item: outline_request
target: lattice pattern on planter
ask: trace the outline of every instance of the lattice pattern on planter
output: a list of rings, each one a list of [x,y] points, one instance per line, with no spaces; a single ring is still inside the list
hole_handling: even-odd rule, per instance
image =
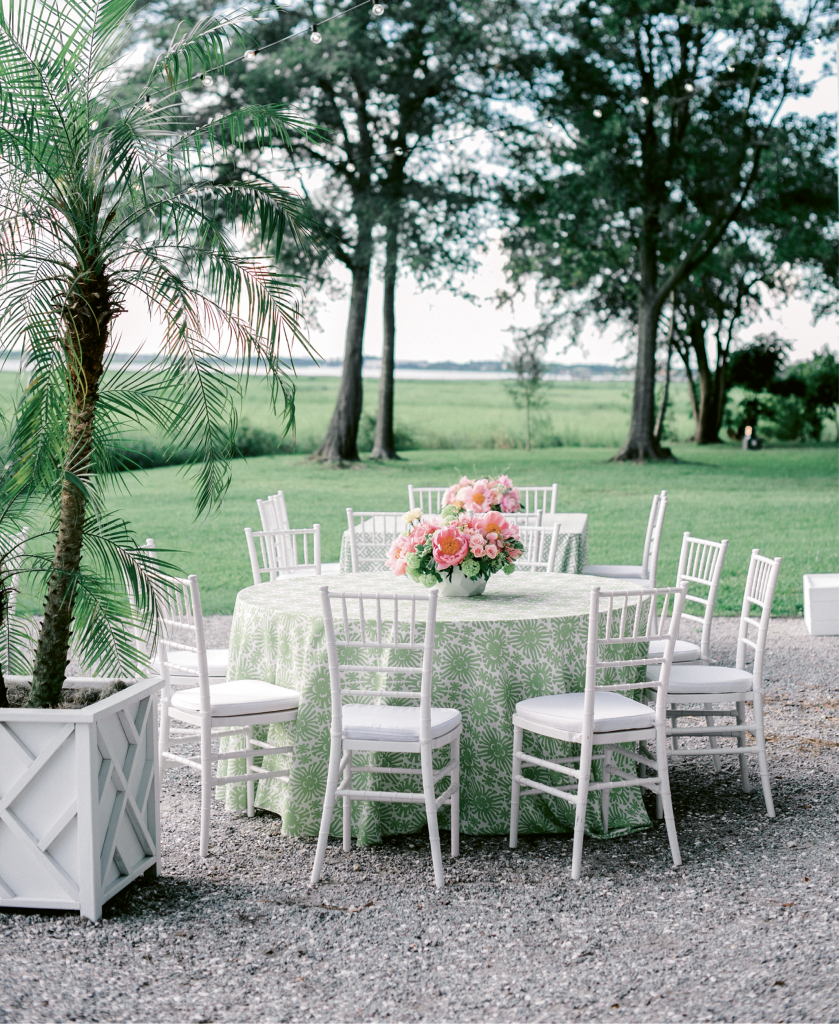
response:
[[[77,712],[48,712],[8,713],[0,721],[0,906],[48,907],[80,910],[86,917],[98,918],[103,903],[157,862],[156,700],[153,685],[146,684],[138,699],[117,701],[103,714],[87,709]]]

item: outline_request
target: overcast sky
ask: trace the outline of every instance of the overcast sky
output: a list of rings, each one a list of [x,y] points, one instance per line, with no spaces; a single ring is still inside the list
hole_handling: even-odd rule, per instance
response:
[[[533,301],[522,301],[513,308],[498,309],[493,296],[505,285],[502,254],[496,248],[487,255],[478,274],[464,281],[466,290],[483,299],[478,305],[447,292],[420,291],[409,278],[399,278],[396,302],[396,360],[467,361],[499,359],[509,339],[509,327],[534,325],[538,317]],[[783,307],[766,311],[760,320],[742,333],[744,337],[771,330],[794,342],[793,359],[803,359],[826,343],[835,349],[839,343],[839,319],[824,320],[814,327],[808,303],[794,300]],[[326,360],[342,357],[349,300],[345,299],[320,304],[317,327],[310,328],[312,344]],[[613,363],[625,354],[625,345],[616,339],[617,330],[602,335],[591,329],[581,340],[582,349],[575,346],[567,351],[558,343],[552,346],[548,356],[562,362]],[[120,350],[158,351],[157,334],[140,303],[129,303],[129,311],[119,319]],[[372,356],[382,353],[382,287],[377,279],[371,285],[365,336],[365,354]],[[812,115],[837,109],[837,78],[822,79],[812,96],[790,108]],[[813,61],[811,74],[816,75],[819,62]],[[336,277],[344,270],[336,264]]]

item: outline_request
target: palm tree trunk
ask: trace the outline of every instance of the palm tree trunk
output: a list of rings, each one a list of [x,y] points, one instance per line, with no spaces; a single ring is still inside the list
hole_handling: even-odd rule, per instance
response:
[[[352,268],[352,287],[350,309],[347,327],[342,375],[337,401],[326,435],[313,458],[327,462],[348,462],[359,461],[357,437],[363,399],[362,370],[363,340],[368,298],[372,248],[372,226],[366,226],[356,248],[356,260]]]
[[[57,535],[44,610],[44,617],[36,648],[31,691],[27,703],[28,707],[54,707],[58,705],[69,659],[75,603],[76,580],[81,561],[87,497],[81,487],[90,478],[90,455],[99,384],[103,373],[103,360],[111,320],[115,312],[111,307],[109,289],[104,274],[80,285],[76,293],[70,296],[68,306],[69,327],[65,342],[70,400],[65,455],[65,471],[60,500]]]
[[[386,241],[386,254],[384,274],[383,323],[383,346],[379,390],[379,400],[374,443],[371,458],[376,459],[398,459],[394,436],[394,377],[395,355],[395,294],[398,254],[398,232],[394,222],[388,222]]]

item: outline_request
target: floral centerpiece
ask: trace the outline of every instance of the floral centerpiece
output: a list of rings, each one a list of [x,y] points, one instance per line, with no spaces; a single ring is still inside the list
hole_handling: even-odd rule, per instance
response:
[[[516,561],[523,552],[518,527],[508,522],[500,512],[493,510],[477,514],[467,511],[453,503],[445,506],[440,517],[429,517],[423,521],[421,509],[410,510],[404,517],[409,529],[394,540],[386,564],[398,575],[405,575],[428,587],[439,585],[444,596],[469,596],[482,593],[491,575],[500,571],[508,574],[514,571]]]
[[[469,512],[480,513],[492,510],[504,513],[515,513],[521,509],[520,494],[508,476],[501,475],[494,479],[484,478],[474,480],[464,477],[446,491],[443,500],[443,506],[453,505],[458,508]]]

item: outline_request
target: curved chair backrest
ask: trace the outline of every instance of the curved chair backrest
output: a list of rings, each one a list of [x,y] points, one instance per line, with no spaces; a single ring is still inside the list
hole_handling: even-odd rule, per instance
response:
[[[245,532],[253,578],[255,585],[266,581],[262,576],[267,576],[267,582],[272,582],[279,578],[297,574],[321,574],[321,524],[315,524],[310,528],[254,531],[245,527]]]
[[[694,621],[701,624],[700,661],[704,664],[710,664],[710,638],[714,609],[724,560],[729,540],[717,542],[696,538],[684,532],[676,583],[677,587],[686,582],[688,586],[686,601],[700,605],[703,614],[697,614],[684,610],[681,619]]]
[[[346,509],[350,546],[352,573],[385,571],[386,567],[384,563],[389,545],[405,530],[406,525],[403,513],[393,512],[357,512],[350,508]]]
[[[418,487],[408,484],[408,505],[410,510],[420,508],[425,514],[439,514],[442,510],[443,497],[449,487]]]
[[[203,618],[197,575],[192,574],[187,578],[171,578],[171,589],[161,597],[161,634],[158,641],[160,667],[164,682],[163,698],[168,704],[173,686],[199,686],[200,710],[202,714],[210,712],[209,679]],[[170,650],[196,653],[196,668],[182,663],[174,664],[169,661]],[[176,669],[176,679],[172,678],[171,669]]]
[[[257,499],[257,505],[263,530],[286,530],[291,529],[283,491],[279,490],[276,494],[270,496],[266,499]]]
[[[555,571],[560,523],[556,522],[550,527],[535,526],[524,526],[519,528],[519,538],[524,546],[524,552],[516,563],[517,570],[547,572],[551,573]]]
[[[541,509],[535,512],[502,513],[504,517],[508,522],[513,523],[521,527],[538,527],[542,525],[542,521],[543,513]]]
[[[687,585],[672,588],[649,588],[621,591],[606,591],[596,586],[592,588],[587,642],[584,717],[593,715],[595,691],[620,691],[643,690],[648,686],[657,687],[656,723],[664,726],[670,671],[684,605]],[[653,682],[625,682],[618,679],[616,670],[626,669],[636,679],[635,671],[642,666],[658,666],[659,678]],[[651,641],[664,641],[664,649],[661,655],[639,657],[638,647]],[[613,680],[607,683],[597,681],[601,677]]]
[[[517,487],[521,497],[522,511],[527,513],[540,511],[545,514],[556,514],[556,508],[558,489],[558,483],[547,486],[527,486]]]
[[[754,663],[752,669],[755,691],[762,692],[763,686],[763,668],[765,649],[771,610],[782,558],[771,559],[760,555],[759,549],[753,549],[751,554],[741,613],[737,650],[736,668],[745,669],[748,648],[754,652]],[[760,609],[760,619],[751,618],[753,604]],[[756,630],[755,640],[750,637],[750,630]]]
[[[652,502],[645,540],[642,561],[642,576],[650,581],[650,586],[655,588],[658,559],[662,533],[667,504],[667,493],[665,489],[659,494],[654,496]]]
[[[393,594],[332,592],[325,586],[320,588],[330,679],[332,710],[332,736],[340,738],[343,730],[342,709],[345,697],[357,704],[359,698],[379,697],[409,699],[420,702],[420,743],[429,742],[434,638],[438,594],[437,590],[406,596]],[[349,653],[342,658],[341,651]]]

